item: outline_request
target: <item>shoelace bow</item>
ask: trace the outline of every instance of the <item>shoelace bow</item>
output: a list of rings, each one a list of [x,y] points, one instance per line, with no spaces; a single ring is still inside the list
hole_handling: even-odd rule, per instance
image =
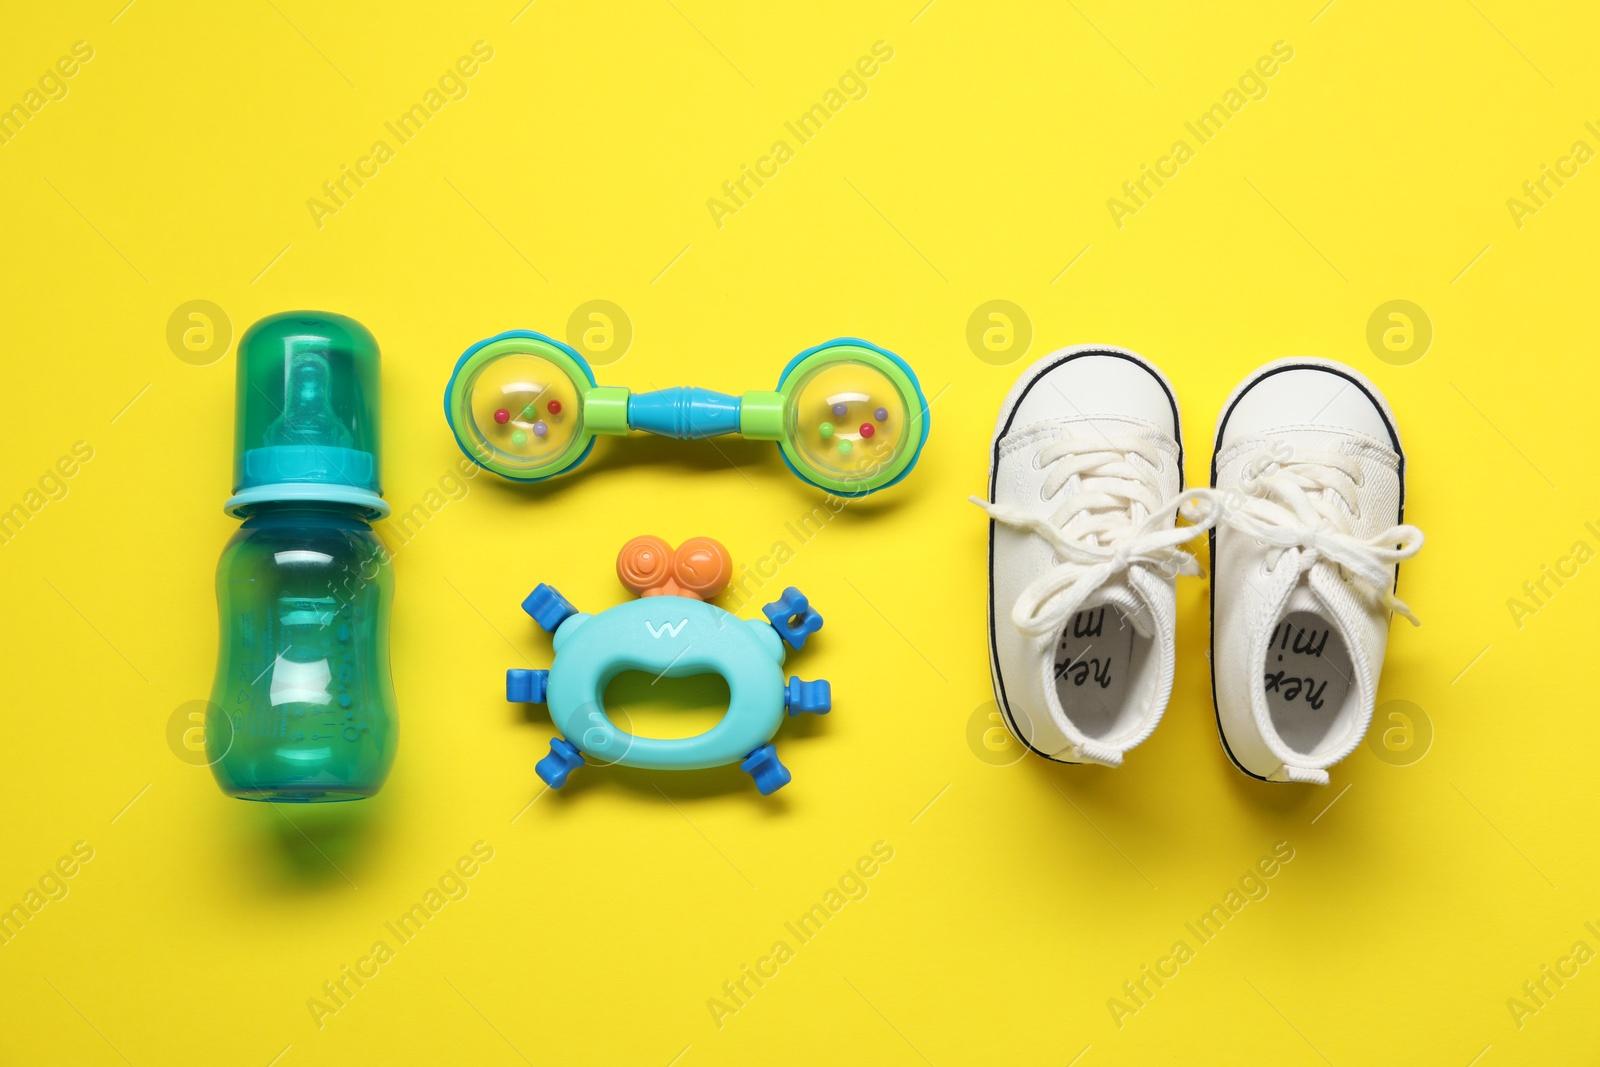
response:
[[[990,502],[976,496],[968,498],[997,522],[1041,537],[1054,548],[1059,562],[1032,581],[1019,596],[1011,615],[1021,632],[1037,637],[1060,630],[1093,594],[1138,563],[1161,568],[1173,574],[1197,575],[1203,573],[1197,560],[1179,547],[1210,527],[1175,527],[1174,521],[1179,508],[1190,501],[1195,490],[1163,502],[1154,476],[1162,461],[1151,442],[1135,438],[1108,438],[1097,441],[1073,440],[1053,442],[1041,448],[1037,464],[1046,470],[1042,496],[1050,500],[1076,476],[1078,487],[1049,514],[1016,506]],[[1145,470],[1134,464],[1135,455],[1149,466]],[[1136,520],[1136,508],[1147,513],[1143,521]]]
[[[1246,475],[1247,496],[1214,489],[1198,489],[1180,506],[1180,513],[1198,527],[1225,526],[1279,550],[1278,558],[1291,549],[1298,552],[1298,573],[1305,574],[1322,560],[1360,578],[1364,592],[1417,626],[1421,623],[1407,605],[1392,594],[1393,565],[1417,555],[1425,538],[1418,527],[1400,523],[1363,540],[1350,532],[1351,514],[1356,506],[1354,494],[1360,475],[1353,458],[1333,453],[1298,454],[1291,460],[1280,462],[1268,458],[1254,475]],[[1334,503],[1335,496],[1345,504],[1343,509]]]

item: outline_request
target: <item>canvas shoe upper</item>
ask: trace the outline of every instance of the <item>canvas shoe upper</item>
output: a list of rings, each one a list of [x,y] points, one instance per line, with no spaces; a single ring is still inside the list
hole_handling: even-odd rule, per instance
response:
[[[1056,352],[1026,370],[1001,406],[991,447],[990,502],[972,498],[990,514],[988,610],[991,664],[996,699],[1012,732],[1032,750],[1057,761],[1114,766],[1155,728],[1169,699],[1174,671],[1175,576],[1198,571],[1198,563],[1178,546],[1199,532],[1173,525],[1183,478],[1178,409],[1171,387],[1156,368],[1132,352],[1108,346],[1082,346]]]
[[[1238,768],[1259,779],[1327,784],[1327,768],[1349,755],[1363,739],[1371,720],[1392,610],[1417,620],[1393,594],[1397,564],[1421,549],[1422,531],[1402,523],[1405,464],[1394,419],[1378,389],[1354,370],[1330,361],[1305,358],[1271,362],[1246,379],[1229,398],[1218,422],[1211,491],[1185,505],[1184,514],[1201,525],[1211,525],[1212,691],[1223,745]]]

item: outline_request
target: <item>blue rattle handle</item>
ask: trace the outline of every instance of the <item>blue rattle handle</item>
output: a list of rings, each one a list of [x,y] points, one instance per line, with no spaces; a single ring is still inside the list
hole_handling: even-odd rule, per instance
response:
[[[685,386],[629,395],[627,410],[629,427],[666,437],[682,439],[699,439],[740,432],[741,398],[698,387]]]

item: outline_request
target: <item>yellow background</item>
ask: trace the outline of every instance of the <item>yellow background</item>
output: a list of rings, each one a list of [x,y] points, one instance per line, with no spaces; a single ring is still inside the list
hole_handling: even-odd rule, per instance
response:
[[[288,0],[14,7],[0,36],[0,104],[19,100],[80,39],[95,55],[0,151],[3,507],[20,502],[79,440],[94,456],[0,551],[6,771],[0,778],[0,906],[15,904],[80,840],[95,855],[0,953],[0,1062],[108,1064],[1011,1062],[1547,1063],[1600,1049],[1600,964],[1589,963],[1519,1028],[1506,1002],[1600,927],[1592,626],[1600,574],[1584,567],[1518,628],[1506,602],[1581,539],[1598,549],[1593,280],[1600,164],[1590,163],[1519,229],[1505,203],[1600,119],[1592,11],[1499,1],[1186,5],[831,3],[781,11],[701,0],[332,6]],[[1181,582],[1178,682],[1163,726],[1115,772],[1018,759],[985,726],[984,517],[964,499],[983,490],[993,414],[1016,374],[1055,347],[1092,340],[1128,345],[1164,367],[1182,401],[1190,483],[1204,480],[1217,405],[1255,365],[1291,353],[1339,358],[1375,379],[1398,413],[1411,464],[1408,515],[1430,538],[1400,586],[1425,625],[1396,623],[1379,701],[1411,701],[1434,733],[1424,757],[1396,767],[1364,746],[1321,789],[1262,786],[1232,770],[1217,744],[1207,682],[1204,581]],[[562,335],[574,307],[613,300],[634,324],[632,349],[598,375],[621,385],[767,389],[793,353],[838,334],[865,336],[906,356],[935,400],[931,442],[909,481],[843,513],[804,546],[786,528],[819,502],[766,444],[606,441],[584,472],[533,492],[477,476],[397,546],[393,648],[404,743],[381,797],[335,810],[280,809],[228,801],[166,741],[174,712],[208,694],[217,641],[212,568],[227,537],[234,351],[197,367],[168,348],[168,317],[196,298],[224,308],[235,337],[262,314],[310,306],[359,318],[383,345],[385,491],[399,513],[459,483],[439,395],[454,359],[474,340],[516,326]],[[763,800],[736,769],[676,776],[587,768],[566,794],[539,796],[548,723],[502,700],[505,667],[548,665],[549,644],[517,607],[539,579],[596,609],[621,600],[611,563],[622,540],[644,532],[720,537],[742,563],[794,547],[771,590],[799,584],[829,618],[794,670],[834,681],[835,713],[779,734],[794,785]],[[719,229],[705,204],[880,40],[895,51],[854,100]],[[494,58],[336,214],[316,225],[306,204],[480,39]],[[1294,58],[1120,230],[1105,206],[1279,40]],[[494,858],[320,1030],[307,1005],[480,840]],[[720,1029],[707,1005],[880,840],[894,859]],[[1107,1006],[1280,841],[1295,858],[1137,1013],[1117,1024]],[[1421,360],[1392,366],[1367,347],[1367,318],[1392,298],[1425,308],[1435,337]],[[983,361],[967,345],[968,316],[992,298],[1017,303],[1032,321],[1032,348]]]

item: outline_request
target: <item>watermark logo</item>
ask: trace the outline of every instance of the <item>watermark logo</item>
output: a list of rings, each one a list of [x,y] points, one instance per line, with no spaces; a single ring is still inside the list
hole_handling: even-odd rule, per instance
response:
[[[177,706],[168,718],[165,733],[168,749],[182,762],[190,766],[211,766],[226,756],[234,740],[233,724],[217,705],[208,700],[192,700]],[[208,725],[214,726],[220,735],[215,738],[215,756],[208,755],[207,734]]]
[[[894,58],[895,50],[887,41],[879,40],[871,46],[870,55],[861,55],[822,96],[794,119],[784,123],[784,135],[773,141],[767,153],[756,158],[752,164],[741,164],[737,175],[723,183],[718,193],[707,199],[706,204],[713,225],[719,230],[752,201],[759,191],[780,174],[783,166],[794,159],[799,149],[813,141],[850,102],[864,100],[870,91],[869,80]]]
[[[334,176],[324,182],[318,194],[308,198],[306,204],[313,226],[320,231],[325,227],[327,218],[338,215],[397,155],[398,148],[410,143],[432,122],[449,103],[466,99],[470,91],[469,81],[496,56],[493,46],[480,39],[471,45],[469,54],[463,54],[440,74],[435,83],[393,119],[384,123],[385,136],[374,140],[366,153],[355,158],[353,163],[342,163]]]
[[[1524,628],[1526,619],[1536,615],[1551,602],[1558,592],[1579,575],[1585,565],[1596,557],[1596,552],[1588,540],[1579,539],[1572,544],[1567,554],[1558,557],[1551,563],[1542,564],[1536,576],[1524,582],[1521,591],[1522,596],[1507,598],[1507,608],[1518,631]],[[1585,523],[1584,531],[1600,544],[1600,520]]]
[[[586,302],[575,308],[568,320],[566,332],[568,344],[580,353],[589,364],[596,366],[605,366],[616,362],[623,358],[631,346],[634,334],[632,322],[625,310],[609,300],[595,299]]]
[[[611,766],[621,764],[637,739],[631,713],[615,699],[604,702],[586,702],[578,708],[586,725],[581,737],[583,755],[590,766]],[[663,679],[658,675],[651,685]]]
[[[328,1019],[340,1013],[382,972],[384,966],[396,958],[400,950],[418,937],[426,926],[432,925],[446,906],[466,899],[471,889],[470,883],[495,856],[494,846],[480,839],[472,845],[469,854],[463,854],[397,916],[383,924],[384,935],[374,941],[368,952],[341,966],[333,977],[323,982],[319,991],[307,999],[306,1006],[317,1029],[324,1030]]]
[[[8,106],[0,102],[0,146],[7,145],[51,103],[63,100],[70,94],[70,81],[95,55],[94,47],[81,39],[72,45],[69,54],[63,54],[17,99]]]
[[[1408,700],[1390,700],[1379,706],[1375,711],[1367,742],[1369,748],[1378,759],[1393,766],[1410,766],[1422,760],[1431,748],[1434,732],[1431,720],[1420,706]]]
[[[1555,959],[1553,963],[1543,964],[1535,976],[1524,982],[1519,995],[1508,998],[1506,1005],[1516,1030],[1524,1029],[1527,1020],[1545,1008],[1568,983],[1577,978],[1586,964],[1596,958],[1596,953],[1587,940],[1579,939],[1573,943],[1568,953]],[[1585,922],[1584,927],[1589,935],[1600,938],[1600,929],[1592,922]]]
[[[230,318],[220,306],[208,300],[197,299],[185,302],[173,310],[167,322],[166,335],[169,348],[181,361],[196,366],[205,366],[219,361],[228,351],[233,341],[233,330]]]
[[[1018,762],[1026,753],[1026,748],[1010,731],[996,702],[989,700],[979,705],[969,717],[966,730],[967,746],[979,760],[991,766],[1007,766]]]
[[[63,853],[9,908],[0,902],[0,947],[7,946],[31,923],[37,920],[39,913],[50,904],[62,901],[70,894],[70,881],[96,856],[93,846],[81,840],[74,843],[69,853]]]
[[[1182,968],[1196,958],[1199,952],[1233,923],[1248,905],[1264,901],[1272,891],[1271,881],[1297,856],[1294,847],[1288,841],[1280,841],[1251,865],[1210,909],[1184,924],[1184,932],[1172,944],[1168,952],[1141,966],[1138,972],[1122,984],[1121,990],[1106,999],[1106,1007],[1117,1030],[1123,1029],[1127,1020],[1147,1008],[1160,991],[1180,974]]]
[[[1270,55],[1263,55],[1237,79],[1237,84],[1225,90],[1221,97],[1195,119],[1183,124],[1188,137],[1175,138],[1167,154],[1156,157],[1153,164],[1141,164],[1138,175],[1124,182],[1119,194],[1105,200],[1111,223],[1119,230],[1124,228],[1127,219],[1147,207],[1161,189],[1180,174],[1182,168],[1196,157],[1198,150],[1216,138],[1230,122],[1234,121],[1247,104],[1265,99],[1270,91],[1269,80],[1294,58],[1294,49],[1288,42],[1280,40],[1271,45]]]
[[[0,545],[9,545],[21,532],[48,504],[64,500],[70,492],[69,482],[95,455],[94,447],[85,441],[78,441],[50,467],[46,468],[33,485],[29,486],[17,501],[8,507],[0,502]]]
[[[1584,165],[1597,156],[1594,148],[1586,141],[1580,139],[1573,142],[1567,154],[1556,158],[1553,169],[1549,163],[1541,164],[1539,174],[1523,182],[1519,193],[1507,199],[1506,205],[1515,228],[1521,230],[1526,224],[1526,220],[1548,205],[1568,182],[1576,178]],[[1583,125],[1590,135],[1600,138],[1600,129],[1591,121]]]
[[[769,950],[739,968],[705,1004],[716,1030],[723,1029],[727,1021],[747,1007],[766,986],[777,978],[785,965],[795,959],[800,949],[819,936],[823,929],[835,921],[848,905],[865,900],[870,891],[869,883],[895,856],[895,848],[888,841],[878,840],[850,866],[807,908],[783,925],[783,934],[774,940]]]
[[[1403,366],[1417,362],[1428,352],[1433,338],[1432,320],[1420,306],[1408,300],[1397,299],[1385,302],[1373,311],[1366,325],[1366,337],[1369,348],[1377,358],[1390,365]]]
[[[983,362],[998,366],[1010,365],[1027,354],[1033,338],[1033,328],[1029,317],[1022,307],[1010,301],[996,298],[979,305],[972,313],[967,323],[966,336],[969,349]]]

